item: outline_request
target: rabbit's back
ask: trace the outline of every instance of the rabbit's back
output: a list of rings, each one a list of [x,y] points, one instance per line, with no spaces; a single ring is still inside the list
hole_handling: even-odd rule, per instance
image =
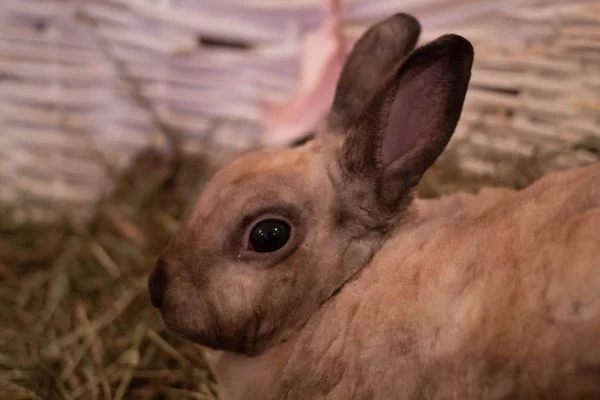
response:
[[[580,398],[600,395],[600,163],[547,176],[524,191],[510,193],[501,190],[500,200],[492,202],[487,198],[479,208],[476,196],[464,204],[464,208],[454,208],[454,216],[435,217],[401,233],[382,250],[365,273],[380,277],[372,292],[372,296],[381,295],[385,303],[394,301],[394,293],[402,306],[389,308],[382,304],[381,323],[385,323],[385,313],[391,309],[398,318],[389,323],[399,327],[415,326],[411,339],[417,349],[419,371],[414,390],[427,398],[498,398],[511,397]]]

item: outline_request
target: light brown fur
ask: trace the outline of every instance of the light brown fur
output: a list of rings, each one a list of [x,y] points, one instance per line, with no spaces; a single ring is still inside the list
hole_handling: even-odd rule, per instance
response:
[[[415,209],[415,223],[407,223],[393,235],[357,277],[313,315],[311,321],[285,343],[252,358],[230,353],[215,354],[214,365],[223,388],[223,399],[289,399],[444,398],[466,399],[541,398],[595,398],[600,394],[600,191],[600,164],[548,176],[521,192],[488,188],[489,201],[479,202],[477,196],[463,194],[424,202],[433,207],[459,199],[462,205],[433,214]]]
[[[329,129],[314,140],[291,150],[254,153],[243,157],[218,172],[205,188],[190,218],[169,244],[149,281],[150,294],[170,330],[215,350],[211,357],[223,400],[316,399],[529,399],[600,398],[600,164],[547,176],[521,192],[490,188],[477,196],[462,194],[431,201],[412,200],[412,191],[424,172],[443,150],[458,121],[470,72],[473,51],[464,39],[449,35],[405,57],[400,52],[377,67],[393,71],[375,88],[373,79],[361,79],[361,52],[368,51],[359,43],[347,61],[358,80],[340,85],[338,99],[347,99],[353,85],[367,84],[356,93],[374,92],[370,99],[334,102]],[[247,247],[248,231],[256,221],[273,216],[290,221],[292,236],[282,249],[271,253],[256,253]],[[408,16],[396,16],[381,24],[408,24],[409,43],[418,30]]]

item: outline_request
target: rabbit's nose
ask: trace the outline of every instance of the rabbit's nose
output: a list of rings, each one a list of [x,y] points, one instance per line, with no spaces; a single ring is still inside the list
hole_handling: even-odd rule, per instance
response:
[[[163,259],[159,259],[155,266],[155,267],[149,278],[148,283],[148,288],[152,305],[157,308],[161,308],[163,304],[163,297],[164,293],[167,283],[167,278],[166,269],[167,263]]]

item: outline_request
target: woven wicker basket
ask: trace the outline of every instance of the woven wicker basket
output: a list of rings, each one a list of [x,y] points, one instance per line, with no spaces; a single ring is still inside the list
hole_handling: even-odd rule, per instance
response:
[[[320,0],[225,0],[103,0],[99,1],[3,0],[0,8],[0,198],[50,201],[86,214],[111,185],[110,174],[125,165],[133,153],[148,145],[166,146],[172,131],[178,132],[181,145],[189,151],[210,151],[214,148],[239,151],[252,147],[261,131],[258,103],[264,100],[284,100],[294,94],[298,79],[298,62],[301,38],[318,26],[322,16]],[[489,154],[527,155],[537,151],[554,151],[590,136],[600,136],[600,5],[598,1],[452,0],[348,0],[343,2],[344,28],[351,42],[357,38],[369,24],[400,10],[417,16],[423,24],[422,42],[451,31],[471,39],[476,49],[475,67],[463,115],[452,144],[465,168],[480,172],[494,171]],[[569,159],[570,166],[591,161],[579,156]],[[229,42],[227,46],[215,45],[217,40]]]

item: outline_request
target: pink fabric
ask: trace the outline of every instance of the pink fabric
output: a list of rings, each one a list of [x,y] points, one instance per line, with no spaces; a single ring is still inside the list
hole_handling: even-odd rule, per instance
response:
[[[322,26],[318,30],[307,35],[304,40],[302,52],[300,80],[296,95],[286,102],[276,104],[265,102],[261,103],[261,116],[264,127],[262,139],[263,145],[270,147],[282,147],[300,138],[319,123],[324,118],[332,103],[338,78],[340,74],[346,56],[347,48],[341,24],[341,9],[340,0],[325,0],[327,13]]]

